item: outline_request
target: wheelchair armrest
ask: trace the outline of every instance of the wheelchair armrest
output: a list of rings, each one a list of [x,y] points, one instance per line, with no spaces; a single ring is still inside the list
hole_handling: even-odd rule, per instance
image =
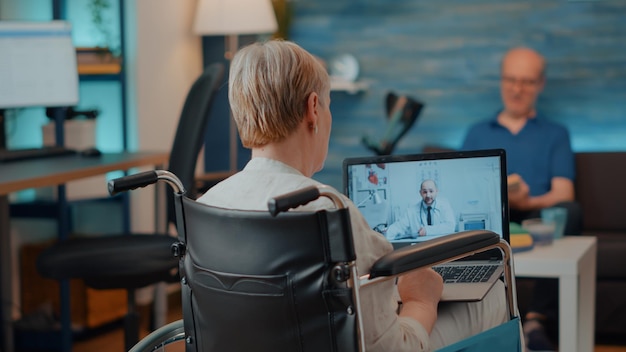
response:
[[[373,265],[370,271],[370,278],[395,276],[409,271],[423,267],[429,267],[438,263],[444,262],[448,259],[455,259],[473,254],[481,251],[499,243],[500,237],[495,233],[491,231],[481,230],[474,230],[470,231],[464,231],[448,236],[437,238],[395,250],[378,259]]]

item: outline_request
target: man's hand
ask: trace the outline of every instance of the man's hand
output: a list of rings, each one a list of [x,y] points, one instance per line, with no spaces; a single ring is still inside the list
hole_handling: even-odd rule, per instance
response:
[[[512,174],[507,176],[507,179],[508,191],[511,192],[517,191],[519,189],[520,185],[523,181],[522,177],[518,174]]]
[[[418,235],[419,237],[426,236],[427,233],[426,232],[425,228],[423,227],[422,226],[418,232]]]
[[[414,319],[421,323],[428,333],[431,332],[437,318],[437,307],[442,295],[443,287],[443,278],[433,270],[429,268],[427,269],[420,269],[400,276],[398,283],[398,289],[403,305],[399,316],[406,316]]]
[[[563,177],[554,177],[551,182],[551,189],[546,194],[531,197],[529,187],[523,179],[517,174],[508,175],[508,195],[509,205],[511,209],[525,211],[541,209],[553,206],[559,202],[570,201],[574,201],[574,186],[572,181]]]
[[[508,180],[508,197],[509,205],[511,209],[522,210],[530,210],[530,202],[529,187],[520,175],[516,174],[508,175],[507,182]]]

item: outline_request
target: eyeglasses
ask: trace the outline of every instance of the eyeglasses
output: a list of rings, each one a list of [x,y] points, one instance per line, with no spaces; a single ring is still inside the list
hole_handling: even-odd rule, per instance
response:
[[[541,83],[542,79],[541,78],[535,79],[531,79],[519,78],[508,76],[502,76],[501,79],[503,83],[504,84],[511,87],[514,86],[519,85],[524,88],[532,88],[537,86]]]

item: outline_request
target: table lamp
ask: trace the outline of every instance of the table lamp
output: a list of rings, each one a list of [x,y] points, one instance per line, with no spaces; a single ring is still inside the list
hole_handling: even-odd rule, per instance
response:
[[[265,34],[275,32],[278,28],[276,17],[271,0],[199,0],[195,17],[193,29],[194,33],[201,35],[225,35],[225,58],[230,61],[239,48],[238,36],[248,34]],[[235,122],[229,113],[229,153],[230,171],[234,173],[237,169],[237,131]]]

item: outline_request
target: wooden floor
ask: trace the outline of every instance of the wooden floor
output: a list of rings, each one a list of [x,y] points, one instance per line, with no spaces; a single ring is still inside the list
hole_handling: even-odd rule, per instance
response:
[[[126,350],[124,346],[124,332],[120,322],[119,327],[114,327],[106,330],[92,337],[73,342],[72,352],[123,352]],[[168,323],[181,319],[182,317],[179,292],[171,294],[168,301],[168,315],[165,322]],[[142,338],[149,334],[148,326],[149,326],[148,318],[150,315],[150,307],[145,306],[138,309],[141,317],[141,323],[140,334]],[[184,343],[177,343],[174,348],[170,347],[165,351],[169,352],[184,352]]]
[[[120,323],[120,327],[110,329],[90,338],[75,342],[73,346],[72,352],[125,352],[123,330]],[[182,318],[181,312],[180,301],[176,299],[176,296],[171,296],[169,302],[169,313],[167,319],[168,323]],[[626,346],[596,345],[594,352],[626,352]],[[149,333],[147,329],[148,325],[147,321],[142,321],[141,335],[145,336]],[[180,344],[176,347],[168,350],[174,352],[184,352],[184,344]],[[148,315],[149,311],[149,307],[141,307],[142,316]]]

